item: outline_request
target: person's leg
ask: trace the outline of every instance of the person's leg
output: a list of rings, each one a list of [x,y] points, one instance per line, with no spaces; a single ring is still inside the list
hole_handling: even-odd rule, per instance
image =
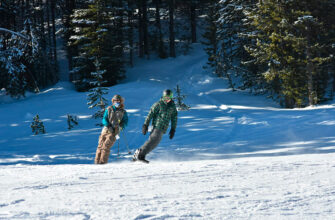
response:
[[[100,159],[102,150],[103,143],[104,143],[106,139],[106,136],[107,132],[106,134],[107,129],[104,128],[101,133],[99,137],[98,148],[97,146],[96,154],[94,162],[95,164],[99,164]]]
[[[154,129],[150,135],[149,138],[140,148],[138,156],[138,159],[145,159],[145,156],[158,146],[162,138],[164,133],[160,130],[158,129]]]
[[[99,163],[102,164],[103,164],[107,163],[109,158],[110,152],[111,147],[112,147],[116,140],[115,135],[111,133],[108,133],[106,136],[106,140],[104,142],[102,146],[100,159]]]

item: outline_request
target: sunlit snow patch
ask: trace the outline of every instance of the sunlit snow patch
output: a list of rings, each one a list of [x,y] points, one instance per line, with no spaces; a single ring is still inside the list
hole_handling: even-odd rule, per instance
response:
[[[202,110],[207,109],[215,109],[219,108],[215,105],[211,105],[199,104],[197,106],[196,104],[193,108],[192,106],[192,109]]]

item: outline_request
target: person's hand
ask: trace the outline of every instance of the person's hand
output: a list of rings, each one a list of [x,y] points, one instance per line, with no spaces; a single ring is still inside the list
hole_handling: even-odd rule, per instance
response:
[[[169,133],[169,138],[172,139],[173,139],[175,133],[175,129],[171,129]]]
[[[143,135],[147,135],[146,134],[148,131],[148,125],[144,124],[142,127],[142,131]]]

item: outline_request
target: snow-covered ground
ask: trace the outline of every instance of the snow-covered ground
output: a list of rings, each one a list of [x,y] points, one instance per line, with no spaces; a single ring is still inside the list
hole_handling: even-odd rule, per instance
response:
[[[330,154],[316,156],[312,155],[231,159],[227,160],[214,160],[179,162],[153,162],[149,165],[137,163],[112,163],[103,166],[85,165],[65,165],[31,166],[21,165],[4,167],[0,169],[1,182],[0,219],[334,219],[335,213],[335,176],[334,155]]]
[[[335,181],[334,173],[335,169],[335,107],[333,103],[302,109],[282,109],[275,103],[262,96],[254,96],[245,91],[232,92],[227,86],[226,81],[215,77],[203,70],[207,58],[198,44],[191,54],[173,59],[141,61],[134,68],[127,71],[128,78],[120,84],[110,88],[109,99],[116,93],[124,95],[129,116],[129,124],[119,143],[114,144],[109,165],[94,165],[93,161],[100,129],[95,126],[96,121],[89,117],[94,112],[87,108],[86,93],[76,93],[70,83],[62,82],[37,94],[29,94],[26,99],[12,102],[0,95],[0,139],[0,219],[334,219]],[[126,141],[132,152],[143,144],[147,137],[141,134],[141,127],[152,104],[159,99],[163,90],[167,88],[175,88],[178,83],[186,97],[185,103],[192,107],[191,111],[179,112],[176,136],[172,141],[165,135],[160,145],[146,157],[151,161],[150,165],[130,162]],[[29,125],[37,113],[43,121],[47,134],[33,136]],[[66,122],[67,114],[79,116],[79,125],[68,132]]]

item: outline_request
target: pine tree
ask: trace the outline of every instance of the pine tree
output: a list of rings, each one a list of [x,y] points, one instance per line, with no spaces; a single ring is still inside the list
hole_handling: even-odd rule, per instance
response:
[[[56,58],[53,54],[55,53],[55,48],[49,43],[48,35],[46,34],[47,30],[45,26],[46,21],[46,17],[45,15],[48,10],[48,5],[41,0],[36,2],[36,4],[33,11],[32,9],[29,15],[34,17],[34,22],[31,23],[35,31],[35,38],[38,43],[38,47],[37,48],[38,52],[35,60],[28,68],[28,72],[31,72],[30,79],[33,83],[30,83],[35,90],[39,90],[38,86],[43,88],[47,86],[52,85],[59,80],[58,67]]]
[[[208,56],[208,60],[207,65],[214,70],[214,73],[219,76],[220,76],[221,72],[219,69],[219,65],[218,46],[219,40],[218,42],[217,29],[218,29],[217,25],[217,21],[219,18],[219,9],[217,1],[212,4],[212,5],[208,6],[208,10],[206,18],[206,22],[205,31],[202,37],[206,40],[201,42],[206,46],[205,50]]]
[[[331,92],[328,96],[329,98],[333,98],[333,94],[335,93],[335,55],[334,57],[335,51],[335,23],[333,22],[335,19],[335,2],[332,0],[323,0],[316,3],[320,6],[316,8],[318,10],[314,12],[314,13],[317,18],[323,23],[324,29],[328,32],[326,36],[321,39],[320,44],[324,44],[326,47],[326,54],[333,54],[329,56],[331,57],[331,59],[329,63],[327,65],[325,69],[327,69],[328,74],[323,74],[323,76],[328,75],[330,79],[329,78],[331,85]]]
[[[260,2],[257,6],[256,10],[249,12],[248,16],[252,21],[251,23],[255,30],[249,37],[255,41],[254,47],[250,46],[246,48],[254,59],[254,63],[267,68],[263,73],[264,78],[271,86],[267,88],[277,95],[281,104],[286,107],[301,107],[318,103],[323,95],[318,93],[317,88],[322,88],[316,73],[322,71],[322,66],[328,59],[329,54],[322,54],[325,48],[319,43],[319,39],[324,37],[326,33],[318,19],[315,19],[312,13],[318,6],[317,1],[280,1],[271,0]]]
[[[3,41],[4,40],[0,39],[0,64],[2,68],[6,70],[7,74],[7,84],[5,88],[12,97],[17,98],[24,97],[26,89],[27,82],[24,76],[24,74],[26,67],[21,61],[24,55],[25,46],[21,43],[21,39],[18,37],[13,35],[7,44],[7,49],[3,50]]]
[[[45,133],[45,128],[42,121],[39,119],[39,115],[37,114],[33,119],[33,121],[30,126],[32,129],[32,133],[33,131],[34,135],[36,135],[40,133],[45,134],[46,132]]]
[[[78,55],[73,57],[73,68],[71,72],[75,84],[80,91],[85,91],[90,88],[93,84],[89,82],[94,80],[90,73],[95,70],[94,62],[97,58],[102,68],[107,72],[103,74],[105,86],[116,85],[120,80],[124,78],[124,63],[123,59],[124,43],[122,27],[123,23],[122,7],[116,3],[105,0],[95,0],[93,4],[89,5],[88,9],[79,9],[75,10],[72,22],[74,30],[77,33],[69,38],[72,40],[72,46],[78,51]]]
[[[107,71],[105,80],[109,86],[117,84],[121,80],[125,78],[124,59],[125,41],[126,43],[125,32],[126,27],[124,23],[125,15],[125,6],[121,0],[115,0],[113,4],[110,5],[110,9],[106,10],[111,14],[111,17],[107,15],[107,20],[103,21],[101,27],[108,27],[111,29],[103,36],[104,40],[103,43],[102,58],[101,62],[102,66]],[[110,25],[109,20],[113,21]]]
[[[6,79],[2,86],[6,88],[13,97],[19,98],[24,96],[26,90],[37,92],[41,88],[54,83],[58,80],[56,68],[56,64],[53,58],[49,56],[52,47],[47,35],[45,25],[50,21],[45,18],[48,11],[48,2],[40,0],[30,1],[8,0],[2,0],[0,8],[0,27],[5,28],[11,32],[0,31],[1,47],[0,51],[1,55],[0,65],[3,70],[3,75],[2,79]]]
[[[88,101],[87,105],[88,104],[90,109],[94,108],[98,108],[98,110],[94,113],[92,117],[96,119],[98,118],[102,118],[105,111],[106,106],[108,105],[108,101],[104,98],[104,95],[108,94],[108,89],[101,86],[105,83],[103,80],[103,76],[106,72],[106,70],[102,69],[101,70],[101,65],[97,59],[94,63],[96,69],[97,70],[91,73],[91,76],[96,80],[91,82],[91,83],[94,88],[90,90],[90,92],[87,97]]]
[[[190,106],[186,105],[183,101],[186,97],[186,95],[182,95],[181,93],[181,89],[180,88],[178,84],[175,90],[177,95],[176,98],[175,98],[177,102],[176,101],[176,106],[178,110],[182,111],[186,111],[190,109]]]
[[[12,97],[17,98],[24,97],[27,89],[27,79],[26,75],[27,69],[27,65],[34,62],[36,58],[36,54],[38,53],[38,43],[37,43],[34,35],[34,31],[30,24],[31,24],[29,19],[25,20],[26,27],[24,30],[19,33],[17,32],[11,32],[11,37],[5,42],[3,38],[0,38],[0,66],[7,71],[7,82],[6,89]],[[3,46],[6,45],[6,48]]]
[[[85,91],[90,88],[90,83],[89,83],[92,79],[90,74],[94,69],[94,61],[90,60],[90,56],[89,56],[86,48],[92,47],[92,45],[90,33],[95,33],[97,24],[96,25],[95,13],[92,9],[92,5],[91,8],[83,9],[75,9],[72,17],[71,26],[72,24],[74,34],[69,37],[70,41],[70,45],[74,53],[72,67],[71,72],[70,70],[71,77],[78,91]]]
[[[295,45],[295,49],[300,51],[302,56],[299,64],[301,65],[299,69],[303,70],[307,76],[308,103],[310,105],[314,105],[318,103],[323,96],[325,88],[317,91],[316,87],[320,87],[322,84],[319,83],[320,77],[317,76],[317,73],[322,72],[323,67],[322,65],[330,60],[330,57],[324,57],[319,53],[325,49],[325,47],[319,43],[319,37],[322,32],[322,24],[318,22],[318,20],[311,15],[305,14],[298,18],[294,25],[296,29],[297,41]]]
[[[282,87],[289,87],[289,85],[296,77],[292,71],[290,75],[288,65],[289,64],[278,58],[284,58],[283,54],[290,49],[290,39],[284,37],[285,33],[287,32],[286,27],[288,16],[282,6],[277,1],[268,1],[264,2],[260,2],[257,6],[257,8],[247,14],[253,27],[253,30],[249,36],[256,43],[252,45],[248,45],[246,48],[253,58],[254,63],[260,66],[266,66],[266,68],[262,75],[267,82],[271,85],[270,90],[274,90],[274,93],[278,94],[281,102],[285,102],[285,107],[293,107],[293,98],[298,96],[287,89],[286,90]]]
[[[221,15],[218,21],[218,38],[220,39],[219,48],[219,57],[220,61],[218,62],[219,68],[223,73],[219,73],[227,77],[231,88],[234,89],[234,85],[233,81],[234,75],[240,65],[240,59],[239,54],[243,48],[240,42],[241,40],[238,35],[240,31],[242,24],[242,11],[243,7],[239,1],[232,1],[226,0],[220,2],[221,9],[220,10]]]
[[[195,5],[195,1],[193,0],[187,0],[185,1],[176,1],[176,8],[174,11],[174,16],[179,19],[174,19],[174,25],[175,39],[179,39],[175,41],[176,54],[182,53],[183,55],[187,55],[192,48],[192,39],[196,41],[196,35],[192,37],[193,31],[195,31],[196,20]]]

